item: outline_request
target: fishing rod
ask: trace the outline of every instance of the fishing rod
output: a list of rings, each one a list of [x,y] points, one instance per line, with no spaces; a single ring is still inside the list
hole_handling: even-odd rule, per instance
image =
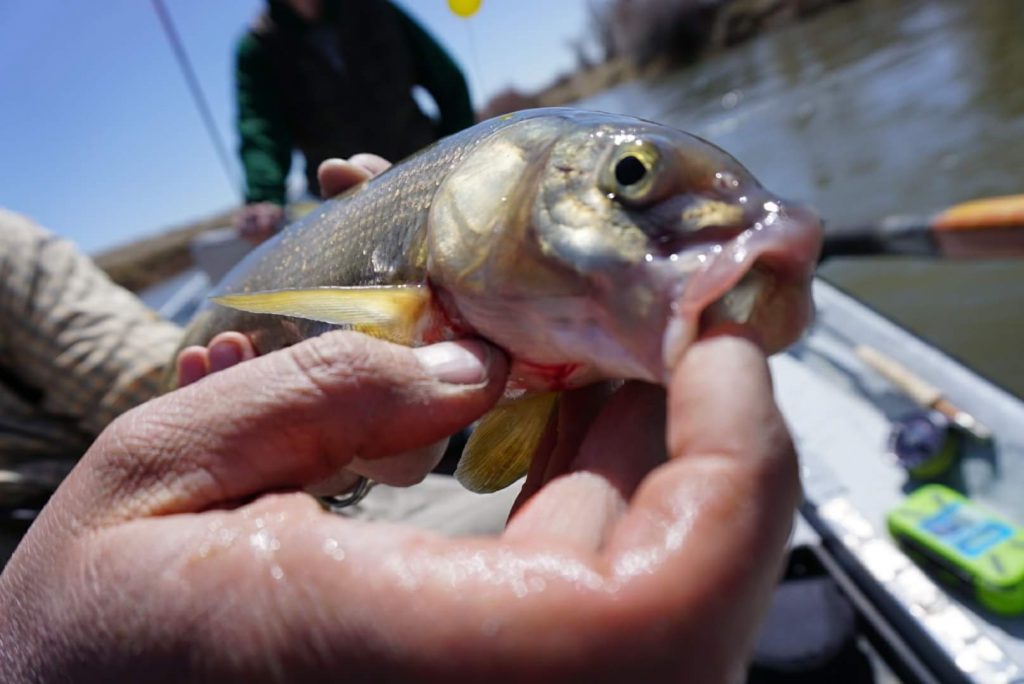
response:
[[[1024,194],[978,199],[958,204],[931,216],[921,217],[894,216],[875,224],[831,227],[826,229],[821,261],[837,257],[886,256],[903,256],[951,259],[1006,258],[1024,257]]]
[[[185,79],[194,102],[215,149],[230,186],[242,199],[241,186],[231,165],[227,149],[217,127],[210,108],[173,22],[163,0],[152,0],[152,4],[171,47],[179,67]]]

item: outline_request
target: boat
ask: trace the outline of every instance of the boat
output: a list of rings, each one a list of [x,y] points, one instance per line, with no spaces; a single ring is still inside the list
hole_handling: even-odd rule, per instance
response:
[[[904,681],[939,682],[1024,682],[1024,616],[1000,617],[972,598],[953,591],[925,572],[900,549],[887,531],[886,516],[918,485],[891,453],[889,440],[894,421],[918,406],[856,353],[859,346],[878,349],[941,391],[944,397],[988,427],[995,436],[990,440],[967,440],[957,463],[941,480],[1005,516],[1019,521],[1024,510],[1024,402],[823,279],[813,283],[817,318],[807,335],[795,347],[771,359],[777,399],[794,437],[800,457],[805,500],[800,509],[794,545],[811,547],[855,606],[876,647]]]
[[[1024,402],[827,281],[817,277],[813,285],[817,319],[800,342],[770,360],[778,402],[792,432],[800,458],[804,496],[791,541],[794,554],[809,555],[832,578],[856,610],[864,636],[894,674],[903,682],[1024,682],[1024,617],[999,617],[970,597],[952,591],[913,562],[886,531],[886,515],[918,484],[889,452],[894,420],[919,408],[900,386],[887,379],[857,353],[859,347],[880,350],[909,373],[931,384],[949,401],[991,429],[995,439],[969,441],[943,481],[1012,518],[1024,519]],[[249,248],[227,229],[202,236],[191,245],[195,268],[140,294],[166,318],[184,323],[204,300],[209,289]],[[451,519],[474,518],[459,513],[474,505],[475,495],[467,494],[448,503]],[[499,492],[489,505],[506,511],[513,497]],[[375,504],[382,509],[394,504],[393,498]],[[470,527],[453,532],[473,533]]]

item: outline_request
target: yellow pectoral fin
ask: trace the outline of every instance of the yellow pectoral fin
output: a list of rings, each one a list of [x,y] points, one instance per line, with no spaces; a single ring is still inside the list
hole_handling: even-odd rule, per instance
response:
[[[211,298],[217,304],[246,312],[283,315],[349,327],[373,336],[405,344],[411,344],[416,340],[420,325],[428,311],[430,293],[427,287],[419,285],[405,286],[359,287],[329,287],[232,294]]]
[[[480,493],[493,492],[507,487],[526,473],[552,414],[557,409],[559,393],[546,393],[526,396],[497,407],[484,416],[470,437],[455,472],[455,477],[468,490]]]

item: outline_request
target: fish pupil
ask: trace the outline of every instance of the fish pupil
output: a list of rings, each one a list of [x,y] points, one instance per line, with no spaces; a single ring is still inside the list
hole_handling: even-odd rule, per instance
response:
[[[647,170],[643,163],[635,156],[630,155],[625,157],[618,161],[615,167],[615,177],[617,182],[622,186],[630,186],[640,181],[645,175]]]

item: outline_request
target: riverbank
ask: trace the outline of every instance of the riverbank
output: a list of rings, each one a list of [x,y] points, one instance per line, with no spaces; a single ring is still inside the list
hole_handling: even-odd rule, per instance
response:
[[[492,98],[479,114],[482,119],[526,108],[568,105],[629,81],[656,78],[742,44],[756,36],[810,18],[827,9],[852,2],[847,0],[610,0],[602,5],[594,5],[588,34],[578,42],[582,47],[588,43],[601,54],[601,59],[592,61],[581,56],[587,51],[581,48],[580,66],[575,71],[559,75],[546,87],[534,93],[525,93],[510,87]]]

